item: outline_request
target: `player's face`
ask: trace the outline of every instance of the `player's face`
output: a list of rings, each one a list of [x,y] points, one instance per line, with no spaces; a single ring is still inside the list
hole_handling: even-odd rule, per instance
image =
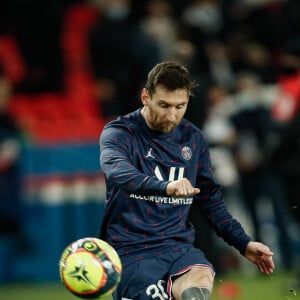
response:
[[[148,126],[153,130],[158,132],[167,133],[172,132],[181,121],[186,111],[189,99],[189,95],[187,89],[178,89],[174,91],[170,91],[166,90],[163,86],[158,86],[155,91],[151,98],[146,89],[143,89],[141,97],[144,106],[142,112]]]

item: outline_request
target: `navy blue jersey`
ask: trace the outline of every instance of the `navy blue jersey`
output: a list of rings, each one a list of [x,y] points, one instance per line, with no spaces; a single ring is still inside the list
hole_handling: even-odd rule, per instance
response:
[[[107,186],[107,197],[105,211],[102,223],[100,237],[108,242],[122,255],[148,249],[160,249],[180,244],[192,244],[194,240],[194,229],[188,219],[188,213],[193,201],[197,202],[206,218],[220,236],[228,243],[234,246],[243,254],[246,246],[250,239],[245,233],[239,222],[235,220],[227,210],[220,187],[213,174],[207,144],[200,130],[185,118],[172,133],[157,133],[148,128],[140,110],[136,111],[111,122],[106,125],[100,137],[100,162],[101,168],[104,173]],[[201,188],[201,192],[195,196],[183,198],[169,197],[166,193],[166,186],[170,182],[184,177],[188,178],[193,186]]]

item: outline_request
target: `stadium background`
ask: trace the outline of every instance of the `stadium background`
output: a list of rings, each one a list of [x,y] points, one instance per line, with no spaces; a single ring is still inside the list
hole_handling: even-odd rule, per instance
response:
[[[19,141],[21,146],[20,156],[17,163],[18,177],[14,190],[19,191],[17,200],[2,204],[0,246],[0,289],[1,297],[13,299],[73,299],[61,285],[58,276],[58,261],[62,250],[71,242],[78,238],[97,235],[105,198],[104,178],[99,168],[98,138],[103,125],[117,114],[124,113],[136,105],[131,99],[121,105],[117,98],[106,106],[98,97],[105,99],[105,83],[100,62],[96,69],[95,52],[91,46],[94,42],[89,40],[89,35],[101,19],[103,1],[71,1],[3,0],[0,4],[0,57],[2,74],[10,83],[12,88],[8,108],[9,113],[21,129]],[[239,71],[246,70],[261,77],[263,83],[280,86],[290,97],[278,96],[270,109],[277,120],[288,123],[297,115],[300,93],[299,83],[300,55],[298,40],[300,33],[298,1],[197,1],[220,11],[223,18],[232,11],[241,12],[240,18],[247,19],[247,30],[255,44],[265,51],[273,47],[272,62],[256,64],[254,58],[239,66]],[[222,244],[207,229],[203,234],[208,242],[208,255],[213,258],[220,269],[214,299],[293,299],[299,297],[299,241],[298,204],[286,199],[289,231],[292,248],[290,257],[282,258],[279,242],[281,233],[275,227],[276,220],[268,201],[260,201],[260,221],[263,225],[264,239],[274,250],[278,267],[274,275],[267,277],[258,275],[254,267],[239,257],[234,250]],[[153,53],[143,56],[146,65],[132,70],[138,73],[129,79],[134,82],[155,59],[178,59],[190,63],[184,55],[191,45],[198,51],[207,47],[220,43],[225,45],[229,39],[224,38],[231,29],[225,21],[218,23],[218,14],[211,13],[205,34],[194,31],[180,33],[180,41],[168,39],[169,47],[172,42],[182,49],[175,54],[162,47],[156,57]],[[232,85],[232,77],[214,78],[213,69],[206,60],[207,54],[192,63],[192,73],[199,79],[203,104],[193,105],[188,114],[200,128],[205,122],[209,88],[213,83]],[[234,197],[227,204],[250,233],[254,233],[249,214],[239,199]],[[131,23],[137,27],[144,20],[146,3],[151,1],[131,1]],[[167,3],[173,9],[173,18],[181,19],[189,6],[195,1],[153,1],[159,3]],[[103,58],[117,62],[109,67],[117,71],[122,68],[117,57],[108,57]],[[246,14],[260,17],[256,23],[246,18]],[[265,13],[270,26],[263,26],[261,17]],[[132,60],[123,61],[126,68],[134,65]],[[5,214],[9,215],[14,223],[6,222]],[[278,30],[284,22],[288,23],[283,31]],[[125,73],[125,82],[134,75]],[[241,38],[250,49],[249,40]],[[138,45],[144,52],[145,48],[146,43]],[[205,79],[210,72],[209,84]],[[290,260],[290,264],[285,264],[284,259]],[[195,35],[202,40],[192,39]],[[131,87],[138,90],[139,85]],[[287,107],[283,104],[290,100]],[[6,195],[7,190],[0,193]],[[163,4],[159,9],[165,9]],[[256,34],[261,30],[261,36]],[[291,137],[297,139],[300,135]]]

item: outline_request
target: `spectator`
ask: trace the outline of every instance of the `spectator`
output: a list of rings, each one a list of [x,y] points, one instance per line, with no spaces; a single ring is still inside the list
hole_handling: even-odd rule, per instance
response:
[[[20,145],[19,132],[20,132],[8,111],[8,106],[11,94],[11,86],[9,81],[2,75],[0,75],[0,189],[1,193],[0,210],[0,233],[4,234],[17,232],[19,228],[20,217],[19,212],[19,196],[20,188],[19,173]]]
[[[90,33],[90,46],[92,65],[92,70],[96,79],[96,88],[101,108],[106,119],[114,118],[115,116],[126,113],[139,106],[138,93],[143,83],[143,74],[149,70],[151,66],[159,60],[159,55],[157,46],[141,29],[131,18],[131,0],[117,0],[111,1],[105,0],[100,3],[99,10],[101,15],[97,23]]]
[[[64,12],[64,6],[57,1],[53,1],[47,0],[43,1],[31,0],[24,1],[20,0],[14,1],[7,1],[7,8],[10,14],[10,19],[9,30],[15,34],[20,50],[21,54],[26,66],[26,74],[23,81],[18,87],[18,91],[26,93],[52,92],[61,91],[63,86],[63,70],[62,51],[60,43],[63,16]]]
[[[235,128],[238,138],[234,153],[236,163],[239,173],[242,195],[247,211],[249,211],[254,227],[254,235],[256,239],[262,241],[267,237],[263,234],[263,229],[259,206],[264,199],[270,203],[272,208],[275,227],[278,233],[278,244],[280,248],[280,257],[283,268],[290,269],[293,263],[293,254],[291,246],[291,240],[288,232],[289,218],[290,215],[287,207],[286,198],[282,182],[274,170],[272,164],[270,164],[270,150],[268,144],[269,138],[273,131],[273,126],[270,111],[270,106],[264,100],[262,92],[263,88],[257,76],[249,74],[241,74],[237,80],[237,92],[234,98],[237,109],[231,115],[231,121]]]
[[[222,30],[224,24],[221,9],[220,1],[216,0],[193,0],[186,8],[183,13],[182,17],[184,22],[192,29],[197,30],[195,31],[207,38],[215,37],[219,36],[219,35]]]
[[[208,66],[210,75],[211,75],[213,82],[221,86],[226,86],[229,88],[233,88],[235,81],[235,77],[228,52],[228,48],[225,43],[216,40],[214,41],[209,41],[205,44],[204,49],[205,47],[205,53]]]
[[[223,26],[222,8],[219,0],[193,0],[186,6],[181,15],[182,25],[184,28],[185,39],[189,40],[193,44],[196,49],[198,62],[197,64],[201,70],[207,73],[209,72],[209,68],[205,51],[205,47],[207,42],[211,40],[221,39]]]
[[[276,171],[279,172],[280,176],[284,183],[288,198],[288,201],[296,219],[300,225],[300,214],[299,187],[298,183],[300,176],[300,142],[299,144],[300,135],[300,68],[299,72],[293,75],[283,78],[279,83],[279,95],[272,108],[272,117],[276,127],[276,142],[273,148],[271,159],[271,161]]]
[[[168,0],[151,0],[146,3],[145,11],[146,10],[145,16],[141,20],[141,25],[142,29],[149,38],[154,40],[157,44],[159,49],[160,59],[165,60],[169,60],[172,55],[174,45],[178,37],[178,25],[176,21],[173,17],[173,12],[171,4]]]
[[[236,209],[239,200],[238,189],[239,179],[232,152],[232,148],[236,141],[236,133],[228,117],[232,109],[232,103],[228,89],[223,86],[217,85],[213,85],[208,88],[206,97],[207,101],[207,106],[206,117],[202,129],[209,145],[212,163],[216,177],[222,185],[223,192],[229,209]],[[219,273],[225,272],[238,266],[238,257],[234,254],[230,248],[218,242],[212,234],[207,234],[203,239],[196,230],[196,241],[199,246],[205,245],[209,250],[208,255],[218,269]],[[196,207],[191,210],[192,215],[199,214]],[[204,230],[204,225],[200,223],[202,234],[210,229]],[[196,229],[199,222],[199,215],[194,218],[196,221]]]

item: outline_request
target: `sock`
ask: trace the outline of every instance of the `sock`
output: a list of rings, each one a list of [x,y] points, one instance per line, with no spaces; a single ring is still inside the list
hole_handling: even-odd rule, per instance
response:
[[[182,300],[209,300],[210,298],[210,290],[206,288],[202,287],[203,288],[197,287],[191,287],[186,289],[185,289],[182,294]]]

